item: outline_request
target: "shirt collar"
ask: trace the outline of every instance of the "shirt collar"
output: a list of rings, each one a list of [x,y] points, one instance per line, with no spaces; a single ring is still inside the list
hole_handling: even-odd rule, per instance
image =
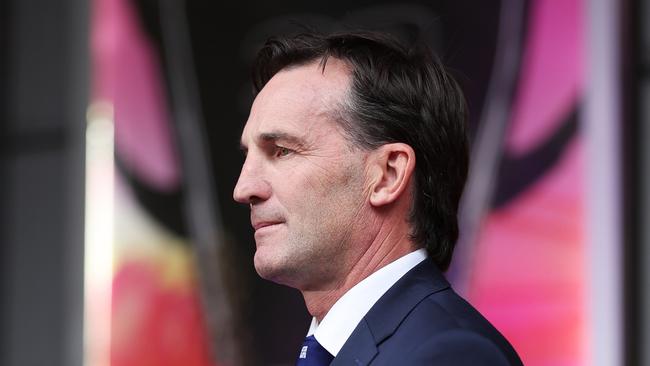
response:
[[[426,250],[421,248],[402,257],[381,268],[357,284],[345,293],[332,307],[320,323],[313,317],[307,336],[313,335],[324,348],[335,357],[354,330],[358,324],[379,298],[393,286],[401,277],[427,257]]]

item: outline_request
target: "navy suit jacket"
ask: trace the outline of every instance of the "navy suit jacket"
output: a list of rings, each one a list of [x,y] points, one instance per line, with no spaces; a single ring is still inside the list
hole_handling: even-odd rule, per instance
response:
[[[407,273],[380,298],[361,321],[332,362],[332,366],[365,365],[447,365],[451,366],[476,365],[523,365],[517,353],[503,336],[474,308],[457,294],[453,290],[431,259],[427,258]]]

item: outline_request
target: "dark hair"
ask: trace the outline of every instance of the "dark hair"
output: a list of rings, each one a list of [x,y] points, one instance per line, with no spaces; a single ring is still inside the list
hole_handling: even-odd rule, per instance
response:
[[[407,47],[391,36],[377,32],[346,32],[327,35],[315,33],[304,33],[288,37],[269,39],[258,53],[253,66],[253,82],[256,95],[274,75],[285,67],[302,65],[319,60],[324,66],[330,56],[348,63],[352,70],[352,81],[348,99],[341,107],[343,129],[356,144],[367,149],[372,149],[387,143],[400,142],[410,145],[416,153],[415,184],[409,221],[412,227],[411,238],[417,244],[426,247],[429,254],[443,271],[448,268],[458,234],[457,213],[459,200],[466,180],[468,165],[468,145],[466,131],[467,110],[465,100],[459,86],[426,45],[417,44]]]

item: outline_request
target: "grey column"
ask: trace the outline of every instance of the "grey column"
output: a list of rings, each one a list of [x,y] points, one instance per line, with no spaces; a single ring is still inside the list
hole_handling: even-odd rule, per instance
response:
[[[624,360],[623,345],[623,234],[622,230],[623,216],[622,168],[623,164],[621,151],[622,123],[620,75],[622,49],[620,40],[621,34],[620,29],[621,2],[609,0],[586,0],[586,83],[584,113],[581,120],[586,146],[585,162],[586,166],[586,207],[587,278],[589,282],[586,301],[587,320],[589,324],[589,333],[584,335],[590,343],[590,363],[596,366],[612,366],[623,365]]]
[[[0,110],[2,137],[0,176],[0,243],[2,250],[0,261],[0,341],[0,364],[9,366],[54,365],[81,365],[83,358],[83,190],[83,137],[88,89],[88,3],[82,0],[9,0],[4,7],[5,46],[3,52],[2,88],[6,97]]]

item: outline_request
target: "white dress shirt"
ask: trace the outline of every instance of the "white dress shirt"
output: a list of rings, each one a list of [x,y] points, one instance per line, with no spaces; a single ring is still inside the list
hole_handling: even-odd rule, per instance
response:
[[[324,348],[335,357],[354,330],[358,324],[381,296],[385,293],[404,275],[427,257],[426,250],[421,248],[394,261],[375,272],[357,284],[344,294],[332,307],[320,323],[313,317],[307,336],[313,335]]]

